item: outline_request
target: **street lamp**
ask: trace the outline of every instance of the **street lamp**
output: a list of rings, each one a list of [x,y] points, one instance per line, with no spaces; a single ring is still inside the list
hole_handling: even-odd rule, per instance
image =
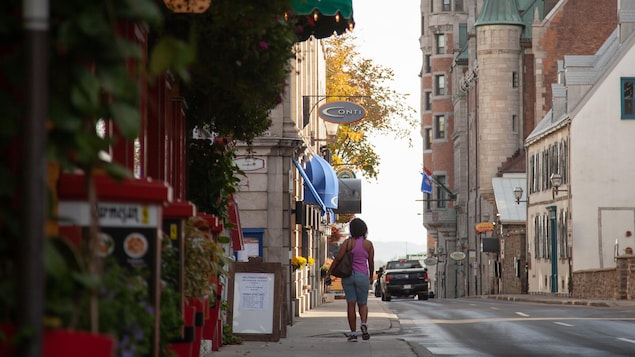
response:
[[[569,190],[558,188],[561,186],[562,182],[562,176],[558,173],[553,173],[550,177],[550,181],[552,185],[552,199],[556,199],[555,198],[561,190],[565,192]]]
[[[520,204],[520,202],[528,202],[528,200],[521,200],[521,199],[523,195],[523,190],[522,188],[517,186],[518,187],[515,187],[513,191],[515,199],[517,204]]]

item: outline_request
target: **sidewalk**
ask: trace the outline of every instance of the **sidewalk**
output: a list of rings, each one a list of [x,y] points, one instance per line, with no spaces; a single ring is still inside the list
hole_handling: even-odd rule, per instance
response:
[[[386,304],[381,302],[379,298],[370,295],[368,301],[369,312],[368,323],[369,332],[371,336],[370,340],[364,341],[361,337],[359,317],[357,317],[358,343],[347,342],[346,337],[349,331],[346,315],[346,303],[344,299],[337,299],[332,302],[327,302],[303,314],[295,320],[293,326],[288,326],[286,338],[281,338],[279,342],[246,341],[241,345],[224,345],[218,350],[201,357],[249,356],[260,357],[278,357],[293,354],[293,356],[336,356],[392,357],[397,356],[404,357],[417,356],[408,343],[395,336],[400,332],[399,318],[389,310]]]

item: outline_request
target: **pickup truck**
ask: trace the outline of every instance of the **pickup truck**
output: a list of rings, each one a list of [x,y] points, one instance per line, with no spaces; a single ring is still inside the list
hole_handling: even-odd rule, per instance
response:
[[[423,266],[419,260],[398,260],[394,261],[390,261],[386,264],[384,272],[380,279],[381,301],[391,301],[392,296],[416,296],[420,300],[428,300],[428,287],[429,283],[427,269]]]

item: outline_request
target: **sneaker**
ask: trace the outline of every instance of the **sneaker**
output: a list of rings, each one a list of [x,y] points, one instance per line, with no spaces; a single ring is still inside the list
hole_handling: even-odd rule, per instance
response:
[[[348,337],[347,341],[350,342],[357,342],[357,335],[352,334],[351,333]]]
[[[368,330],[367,325],[363,324],[364,325],[361,325],[362,336],[363,340],[369,340],[370,336],[368,332]]]

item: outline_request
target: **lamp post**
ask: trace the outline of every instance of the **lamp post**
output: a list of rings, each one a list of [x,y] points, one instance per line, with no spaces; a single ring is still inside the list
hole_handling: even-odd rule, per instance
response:
[[[563,176],[558,173],[553,173],[550,177],[550,181],[552,185],[552,198],[553,200],[557,196],[560,191],[561,191],[565,192],[569,190],[564,189],[560,189],[560,187],[562,183],[562,177]]]
[[[557,254],[556,224],[557,206],[553,205],[546,207],[549,213],[550,224],[551,250],[551,292],[555,294],[558,290],[558,280],[557,282],[558,274],[558,269],[557,264],[558,260],[556,256]]]
[[[522,188],[517,186],[518,187],[515,187],[513,191],[515,199],[516,199],[516,204],[520,204],[520,202],[528,202],[528,200],[521,200],[523,193],[524,192]]]

